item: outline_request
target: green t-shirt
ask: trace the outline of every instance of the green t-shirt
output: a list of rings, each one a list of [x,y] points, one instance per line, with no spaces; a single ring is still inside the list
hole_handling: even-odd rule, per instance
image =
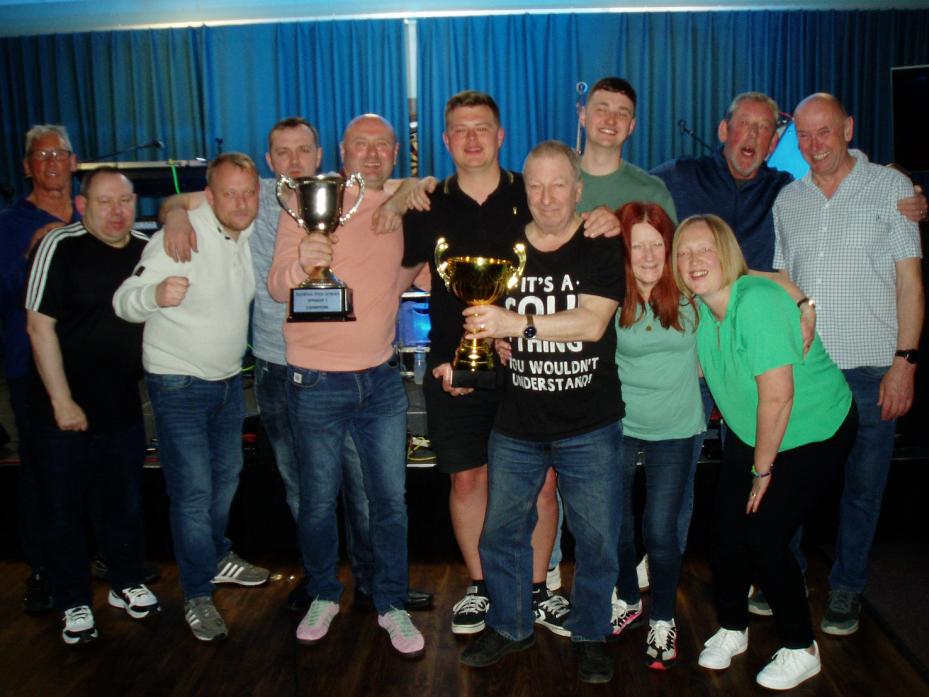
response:
[[[699,386],[696,345],[695,310],[690,303],[684,302],[680,309],[683,333],[671,327],[664,329],[655,317],[650,305],[646,305],[644,314],[630,327],[620,328],[618,312],[616,317],[617,337],[616,361],[622,385],[622,396],[626,409],[623,424],[624,435],[650,441],[687,438],[705,430],[705,422]]]
[[[632,164],[622,160],[620,168],[611,174],[600,176],[594,176],[582,171],[583,188],[581,200],[577,208],[578,212],[587,212],[602,205],[614,211],[625,204],[634,201],[653,202],[662,206],[672,221],[677,222],[676,211],[671,195],[663,181]]]
[[[701,300],[697,342],[699,359],[708,385],[728,427],[745,443],[755,446],[758,396],[756,376],[786,364],[792,366],[794,389],[793,403],[788,423],[779,451],[825,440],[833,436],[849,412],[852,395],[843,375],[826,352],[818,336],[804,359],[798,308],[786,292],[770,279],[743,275],[733,284],[725,317],[719,322]]]

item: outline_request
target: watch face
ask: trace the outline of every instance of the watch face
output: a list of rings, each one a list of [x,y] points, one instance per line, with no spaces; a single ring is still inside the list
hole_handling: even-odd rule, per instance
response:
[[[534,325],[530,325],[525,327],[523,331],[523,336],[527,339],[531,339],[535,337],[537,333],[537,329]]]

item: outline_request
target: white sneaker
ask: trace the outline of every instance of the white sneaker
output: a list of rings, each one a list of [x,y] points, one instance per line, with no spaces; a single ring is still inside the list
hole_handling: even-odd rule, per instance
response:
[[[698,664],[706,669],[721,670],[729,668],[733,657],[746,651],[748,644],[748,628],[743,631],[729,630],[721,628],[711,637],[706,641],[698,659]]]
[[[640,592],[647,592],[650,588],[650,584],[648,560],[648,556],[646,554],[636,567],[637,581]]]
[[[560,569],[560,565],[556,565],[547,571],[546,582],[546,587],[548,591],[553,592],[561,588],[562,584],[562,581]]]
[[[814,640],[813,646],[814,653],[810,654],[807,649],[792,649],[782,648],[777,651],[769,664],[756,675],[756,682],[760,685],[769,689],[778,690],[784,690],[791,689],[808,679],[820,673],[821,669],[821,664],[818,646]]]
[[[118,593],[111,589],[108,596],[108,603],[114,607],[124,609],[129,616],[134,619],[143,619],[161,612],[161,608],[157,598],[144,584],[140,584],[122,589]]]

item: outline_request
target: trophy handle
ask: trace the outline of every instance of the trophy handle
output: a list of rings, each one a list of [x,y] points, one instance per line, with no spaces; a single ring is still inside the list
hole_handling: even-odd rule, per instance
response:
[[[297,187],[294,181],[288,175],[280,174],[276,186],[276,196],[280,206],[293,218],[294,218],[301,227],[306,228],[305,221],[301,218],[299,214],[287,206],[282,197],[283,186],[286,186],[296,192]]]
[[[514,245],[514,253],[516,254],[518,261],[518,268],[514,270],[507,282],[507,289],[510,290],[514,288],[518,283],[521,277],[525,267],[527,259],[527,255],[525,245],[522,243],[518,243]]]
[[[363,177],[360,172],[356,172],[349,177],[346,181],[346,186],[354,184],[359,187],[359,193],[356,201],[350,210],[339,218],[339,224],[344,225],[358,210],[363,200],[365,193],[365,183]]]
[[[451,276],[448,270],[448,263],[443,260],[444,255],[448,248],[448,244],[444,238],[440,237],[436,242],[434,253],[434,258],[437,272],[444,282],[447,289],[450,289]]]

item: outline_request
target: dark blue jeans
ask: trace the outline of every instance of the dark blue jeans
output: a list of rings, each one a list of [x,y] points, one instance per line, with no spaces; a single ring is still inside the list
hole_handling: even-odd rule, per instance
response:
[[[643,520],[643,528],[645,547],[649,557],[650,582],[652,593],[651,619],[671,621],[675,613],[676,595],[683,554],[680,543],[680,520],[686,494],[693,491],[692,476],[696,443],[701,437],[648,441],[623,435],[620,453],[625,500],[622,506],[623,514],[620,549],[619,598],[633,605],[639,601],[640,595],[635,568],[636,562],[632,492],[638,453],[643,453],[646,482],[646,502]],[[687,528],[692,508],[687,511]]]
[[[299,519],[299,478],[294,440],[291,429],[287,392],[287,366],[266,361],[262,359],[256,359],[255,370],[255,392],[263,426],[273,449],[278,470],[284,485],[286,501],[296,524]],[[368,504],[364,489],[359,456],[351,437],[347,436],[344,443],[342,497],[346,535],[346,547],[357,587],[370,595],[373,570],[373,552],[370,546]]]
[[[489,500],[479,549],[491,602],[486,621],[495,631],[512,640],[520,640],[533,633],[531,535],[537,521],[536,500],[550,466],[555,469],[568,525],[576,540],[576,563],[572,599],[573,609],[567,624],[574,641],[601,641],[610,631],[610,598],[618,573],[618,551],[621,510],[622,479],[618,460],[621,426],[616,423],[579,436],[546,442],[519,440],[492,431],[489,444]]]
[[[154,411],[162,468],[170,501],[170,516],[175,557],[178,563],[181,586],[186,599],[211,595],[218,562],[231,548],[226,531],[231,505],[238,486],[243,460],[241,433],[244,417],[243,387],[240,374],[226,380],[208,381],[186,375],[162,375],[147,373],[146,378],[149,395]]]
[[[38,449],[36,461],[45,509],[45,545],[48,575],[56,607],[62,610],[81,605],[91,605],[92,597],[89,558],[85,540],[84,515],[86,499],[92,486],[100,487],[100,499],[105,504],[102,508],[101,538],[97,541],[109,564],[109,582],[115,591],[140,583],[142,578],[143,526],[141,491],[145,450],[144,423],[140,420],[129,428],[108,433],[63,431],[51,424],[37,427]]]
[[[368,500],[370,537],[374,564],[371,590],[376,610],[382,614],[391,607],[402,608],[406,599],[408,582],[407,537],[407,514],[405,498],[407,397],[397,362],[393,360],[364,371],[338,372],[313,371],[290,366],[288,392],[290,416],[299,467],[300,496],[298,532],[303,560],[310,577],[308,592],[312,597],[337,602],[343,589],[337,577],[338,533],[336,502],[343,480],[343,453],[346,436],[350,435],[358,451],[364,489]]]
[[[857,437],[844,467],[844,486],[840,503],[839,524],[836,545],[836,559],[829,576],[830,588],[862,594],[866,585],[868,560],[881,509],[882,500],[890,469],[896,425],[896,420],[882,420],[878,400],[880,383],[889,368],[883,367],[861,367],[843,371],[858,407],[859,421]]]
[[[24,559],[34,572],[45,572],[44,550],[44,531],[45,519],[40,488],[38,467],[35,461],[37,447],[35,429],[29,418],[27,400],[30,380],[28,376],[7,378],[11,408],[12,408],[18,434],[18,452],[20,463],[18,474],[19,532]]]

